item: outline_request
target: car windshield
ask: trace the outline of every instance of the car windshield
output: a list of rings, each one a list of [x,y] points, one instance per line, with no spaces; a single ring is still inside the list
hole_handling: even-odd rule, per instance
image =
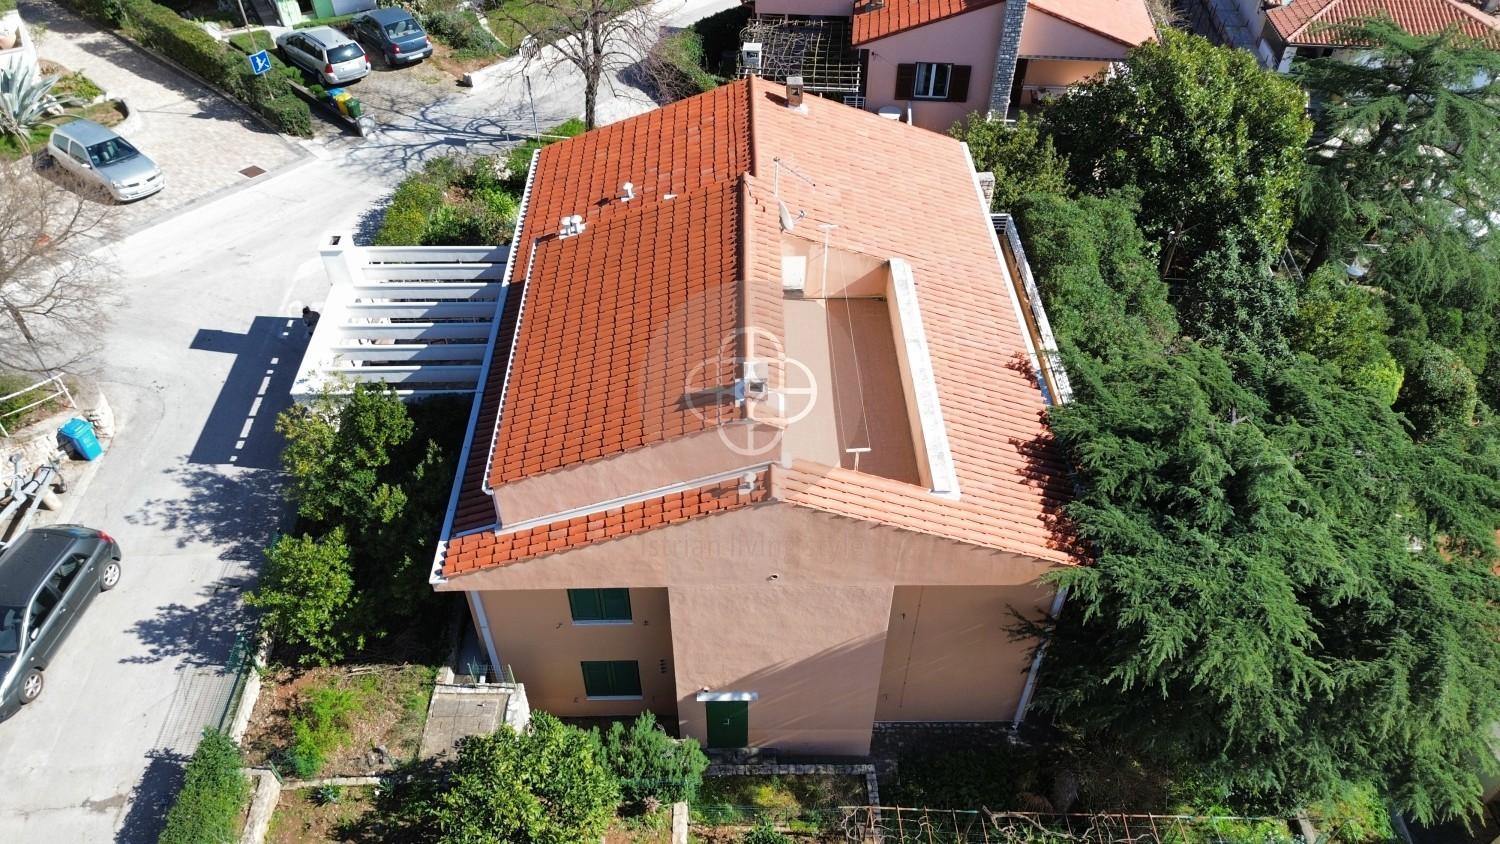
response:
[[[338,63],[357,59],[362,56],[362,52],[358,46],[353,44],[346,44],[329,50],[328,55],[330,63]]]
[[[19,649],[24,608],[20,607],[0,607],[0,654],[16,653]]]
[[[139,155],[138,151],[122,138],[115,137],[87,148],[88,155],[94,166],[106,166],[124,161]]]
[[[418,34],[420,30],[413,19],[407,19],[399,20],[385,25],[385,31],[389,37],[396,38]]]

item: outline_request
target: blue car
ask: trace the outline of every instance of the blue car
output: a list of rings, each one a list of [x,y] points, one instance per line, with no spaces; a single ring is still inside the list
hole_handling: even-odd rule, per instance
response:
[[[380,52],[391,66],[415,62],[432,55],[432,46],[430,40],[418,22],[407,12],[399,8],[378,8],[355,16],[350,23],[351,30],[356,38],[374,52]]]

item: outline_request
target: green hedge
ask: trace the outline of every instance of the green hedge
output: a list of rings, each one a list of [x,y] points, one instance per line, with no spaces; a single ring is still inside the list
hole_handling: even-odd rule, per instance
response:
[[[165,827],[158,840],[158,844],[230,844],[239,841],[241,816],[250,794],[249,781],[242,771],[244,762],[240,749],[232,739],[209,728],[187,766],[183,787],[167,816]]]
[[[340,29],[356,15],[346,15],[307,19],[295,24],[293,29],[304,29],[321,26],[329,26]]]
[[[212,37],[199,26],[182,18],[177,12],[149,0],[63,0],[85,17],[113,26],[148,49],[171,59],[266,117],[281,131],[305,137],[311,135],[311,116],[306,104],[297,99],[286,78],[272,72],[257,81],[243,55]]]
[[[0,0],[0,14],[13,10],[17,8],[16,0]]]

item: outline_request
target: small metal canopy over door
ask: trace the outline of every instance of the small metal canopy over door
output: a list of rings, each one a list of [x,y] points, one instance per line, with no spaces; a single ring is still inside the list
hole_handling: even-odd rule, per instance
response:
[[[707,746],[712,749],[728,749],[748,747],[749,703],[759,698],[757,692],[700,692],[697,696],[698,701],[704,702],[707,722]]]

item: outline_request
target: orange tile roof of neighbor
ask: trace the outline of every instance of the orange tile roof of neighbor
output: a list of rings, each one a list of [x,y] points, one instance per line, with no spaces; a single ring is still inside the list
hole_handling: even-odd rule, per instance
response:
[[[1030,0],[1028,13],[1041,12],[1129,46],[1134,46],[1156,38],[1156,32],[1144,0]],[[859,45],[979,9],[1002,4],[1004,0],[887,0],[884,8],[865,10],[863,5],[857,6],[853,20],[852,41]]]
[[[1342,43],[1334,27],[1339,24],[1369,17],[1388,17],[1404,30],[1417,35],[1433,34],[1454,26],[1470,37],[1479,38],[1493,33],[1500,25],[1500,20],[1459,0],[1295,0],[1289,4],[1269,11],[1268,19],[1284,41],[1290,44],[1335,46]]]
[[[751,78],[545,148],[537,161],[522,233],[513,250],[515,273],[443,564],[443,576],[459,575],[747,506],[801,506],[1027,556],[1043,565],[1074,564],[1079,556],[1071,533],[1059,523],[1058,508],[1070,495],[1066,474],[1044,424],[1045,402],[1027,364],[1027,343],[966,152],[955,139],[811,96],[801,111],[786,108],[784,87]],[[525,522],[521,531],[500,526],[483,478],[498,486],[609,458],[650,460],[648,446],[743,420],[745,408],[728,401],[707,412],[681,407],[684,385],[733,382],[734,372],[694,373],[691,361],[718,361],[722,338],[747,330],[781,334],[783,238],[824,239],[834,248],[882,262],[897,258],[910,264],[959,494],[956,501],[933,494],[925,487],[787,456],[745,460],[771,460],[750,495],[736,492],[737,481],[691,482],[661,494],[648,492]],[[559,220],[576,213],[585,218],[582,234],[558,238]],[[785,235],[778,222],[780,201],[805,218]],[[634,200],[620,202],[620,185],[633,182]]]

